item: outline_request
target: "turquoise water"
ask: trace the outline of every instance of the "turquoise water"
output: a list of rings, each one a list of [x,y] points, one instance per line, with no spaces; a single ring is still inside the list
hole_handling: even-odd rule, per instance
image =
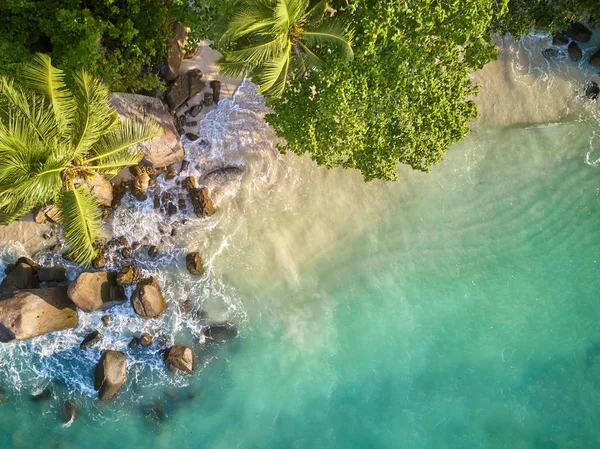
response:
[[[598,168],[584,163],[596,122],[567,122],[557,126],[479,130],[453,149],[445,162],[428,175],[406,173],[402,182],[394,185],[370,184],[358,198],[354,191],[362,188],[357,177],[322,172],[315,185],[306,182],[301,196],[314,195],[315,209],[290,210],[304,214],[328,244],[304,257],[291,249],[310,246],[311,235],[287,236],[285,228],[258,227],[238,235],[223,252],[220,274],[234,288],[244,310],[239,340],[202,356],[207,365],[186,386],[143,389],[144,376],[131,380],[115,403],[104,406],[78,395],[84,415],[69,427],[62,427],[57,420],[58,400],[31,403],[27,384],[0,407],[0,448],[154,447],[176,448],[590,448],[600,446],[600,323],[599,319],[600,184]],[[166,419],[159,424],[146,421],[139,409],[153,400],[166,404]],[[326,222],[328,194],[338,199],[348,224]],[[263,261],[256,247],[275,260],[268,276],[258,278]],[[294,241],[286,258],[271,257],[283,241]],[[236,261],[239,247],[257,250],[245,262]],[[336,192],[321,188],[331,176],[338,185]],[[175,402],[164,395],[167,388],[181,397]],[[260,214],[282,213],[267,205]],[[75,363],[70,369],[90,369]],[[294,269],[292,279],[282,274]]]

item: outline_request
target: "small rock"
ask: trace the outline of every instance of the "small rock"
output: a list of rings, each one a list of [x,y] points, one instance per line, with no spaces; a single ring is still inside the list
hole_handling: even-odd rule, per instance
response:
[[[72,401],[67,401],[62,405],[61,416],[61,421],[65,424],[71,423],[75,421],[79,418],[80,414],[80,410],[78,406]]]
[[[170,202],[169,202],[166,209],[166,212],[168,216],[171,216],[177,213],[177,208],[174,203]]]
[[[189,165],[189,161],[185,160],[183,160],[181,164],[180,171],[180,173],[184,171],[188,168]],[[193,140],[197,140],[198,137],[196,135],[196,139],[192,139],[188,137],[188,139]],[[186,135],[187,137],[187,134]]]
[[[198,122],[196,121],[186,121],[185,124],[186,127],[196,127],[198,124]]]
[[[199,252],[193,252],[186,255],[186,267],[190,274],[195,275],[201,275],[204,271],[202,261]]]
[[[169,168],[166,173],[165,178],[169,180],[175,178],[177,175],[177,173],[174,169],[170,168]]]
[[[590,57],[590,62],[589,60],[590,65],[598,67],[600,67],[600,49],[597,51]]]
[[[574,42],[571,42],[568,47],[568,54],[570,59],[576,62],[580,61],[582,57],[582,51],[578,44]]]
[[[208,189],[206,187],[198,188],[196,180],[193,176],[186,178],[185,187],[188,192],[195,214],[200,218],[213,215],[215,212],[215,207],[209,195]]]
[[[137,348],[140,344],[140,339],[137,337],[133,337],[129,343],[128,346],[129,348],[133,349]]]
[[[123,247],[129,246],[128,245],[129,243],[127,238],[124,236],[120,236],[118,239],[119,244]]]
[[[557,31],[553,36],[552,45],[557,46],[564,46],[568,44],[569,43],[569,39],[563,32],[559,31]]]
[[[48,240],[52,238],[51,237],[49,233],[44,233],[42,236],[44,240]]]
[[[107,350],[102,355],[95,369],[94,376],[94,389],[99,392],[97,397],[101,400],[107,399],[113,397],[123,385],[127,377],[127,358],[123,353],[112,350]]]
[[[143,408],[143,413],[144,417],[149,423],[158,424],[164,421],[167,417],[164,404],[157,403],[153,404],[147,406]]]
[[[96,269],[101,269],[105,267],[107,262],[105,258],[103,253],[99,253],[93,260],[92,262],[92,266]]]
[[[87,335],[83,340],[80,345],[80,349],[87,349],[93,346],[98,342],[100,341],[101,337],[101,335],[99,331],[95,330]]]
[[[133,251],[131,248],[127,247],[125,248],[123,248],[123,250],[121,252],[122,257],[126,259],[130,259],[133,255]]]
[[[205,106],[209,107],[214,105],[214,98],[212,93],[208,93],[208,92],[204,94],[204,98],[203,103]]]
[[[53,229],[50,233],[50,237],[56,237],[56,233]]]
[[[152,343],[152,338],[150,334],[148,333],[143,333],[140,337],[140,344],[145,347],[147,347],[151,345]]]
[[[55,204],[50,204],[44,206],[37,211],[34,215],[34,222],[40,224],[45,224],[62,223],[62,218],[60,208]]]
[[[583,43],[587,43],[592,37],[592,33],[586,26],[579,22],[571,23],[565,32],[565,35],[572,39]]]
[[[117,276],[117,283],[123,285],[128,285],[138,281],[141,276],[140,270],[136,267],[130,266],[124,266],[121,270]]]
[[[214,103],[218,103],[220,99],[221,87],[221,82],[217,80],[214,80],[209,83],[211,88],[212,88],[213,94]]]
[[[156,246],[153,245],[149,247],[148,252],[148,256],[151,258],[153,258],[157,256],[159,252],[159,248]]]
[[[131,247],[134,251],[140,248],[141,247],[141,243],[138,241],[134,242],[133,242]]]
[[[102,316],[101,320],[105,326],[109,326],[111,323],[112,319],[110,315],[106,315]]]
[[[590,99],[593,100],[597,100],[600,95],[600,89],[599,85],[595,82],[591,81],[586,84],[585,96]]]
[[[195,356],[192,350],[188,347],[181,345],[174,345],[167,350],[164,357],[165,363],[168,369],[172,372],[192,373],[195,368]]]
[[[21,257],[17,259],[16,263],[17,265],[21,263],[28,265],[31,267],[35,267],[38,265],[33,260],[27,257]]]
[[[193,133],[188,133],[190,132],[186,133],[185,132],[185,136],[188,140],[192,141],[195,141],[199,139],[199,136]],[[182,167],[181,171],[185,170]]]
[[[188,110],[188,114],[192,117],[197,117],[201,112],[203,108],[203,105],[201,104],[193,106]]]
[[[560,54],[561,53],[557,50],[553,48],[548,48],[544,50],[543,49],[542,53],[544,57],[548,59],[552,59],[558,57]]]

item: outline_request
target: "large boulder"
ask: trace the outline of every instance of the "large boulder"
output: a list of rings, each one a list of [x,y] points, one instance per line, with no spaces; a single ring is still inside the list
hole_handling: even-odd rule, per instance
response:
[[[568,37],[576,41],[584,43],[588,42],[592,36],[592,31],[587,28],[586,26],[579,22],[571,23],[565,32]]]
[[[167,350],[164,357],[165,364],[170,371],[176,373],[192,373],[195,368],[195,356],[193,352],[189,347],[182,345],[174,345]]]
[[[161,128],[161,132],[153,138],[138,145],[138,149],[144,154],[143,163],[155,167],[164,167],[183,160],[184,154],[184,149],[172,118],[167,109],[159,99],[146,96],[123,93],[113,93],[109,96],[111,104],[118,112],[121,119],[132,119],[140,121],[153,120]]]
[[[591,55],[589,62],[592,66],[600,67],[600,49],[595,52],[595,53]]]
[[[144,318],[155,318],[161,316],[166,309],[167,305],[160,288],[154,277],[139,282],[130,299],[134,311],[140,316]]]
[[[127,376],[127,359],[124,354],[118,351],[110,350],[106,350],[102,355],[95,369],[94,376],[94,388],[98,393],[98,398],[101,400],[108,399],[114,396],[122,386],[126,380]]]
[[[8,342],[24,340],[52,332],[73,328],[77,326],[78,320],[76,308],[68,296],[66,287],[54,287],[43,289],[21,290],[16,292],[8,298],[0,301],[0,342]]]
[[[192,175],[191,177],[186,178],[185,185],[186,189],[188,192],[195,213],[199,218],[210,216],[214,214],[216,209],[209,195],[208,188],[205,187],[199,188],[195,179]]]
[[[170,87],[166,95],[166,101],[169,108],[173,110],[177,109],[187,102],[190,99],[204,90],[205,86],[204,80],[202,79],[203,75],[201,71],[197,69],[193,69],[179,76]]]
[[[582,51],[578,44],[574,42],[571,42],[568,47],[568,54],[570,59],[576,62],[580,61],[582,59],[582,55],[583,55]]]
[[[161,76],[167,81],[172,81],[176,79],[179,74],[181,63],[185,55],[184,47],[185,47],[187,41],[188,29],[175,21],[172,26],[172,36],[167,43],[167,52],[166,59],[161,68]]]
[[[186,255],[186,267],[190,274],[195,275],[201,275],[204,271],[204,270],[200,254],[197,252],[193,252]]]
[[[83,272],[68,286],[68,294],[72,301],[82,310],[86,312],[92,312],[99,309],[105,310],[111,307],[122,303],[126,301],[124,290],[117,282],[117,275],[113,272]]]
[[[16,267],[10,271],[0,284],[0,297],[5,297],[10,295],[17,290],[28,289],[33,289],[38,287],[38,282],[34,275],[34,268],[28,264],[21,262],[16,265]]]

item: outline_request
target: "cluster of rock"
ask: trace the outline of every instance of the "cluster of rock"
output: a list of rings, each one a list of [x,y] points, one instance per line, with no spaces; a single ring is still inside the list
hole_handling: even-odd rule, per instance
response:
[[[570,59],[576,62],[582,61],[583,56],[583,52],[580,44],[589,42],[592,37],[592,31],[581,22],[576,22],[569,25],[567,29],[557,31],[553,36],[552,44],[554,48],[549,48],[543,51],[544,56],[548,58],[556,57],[561,53],[558,48],[567,46],[567,54]],[[596,81],[591,81],[586,84],[584,94],[588,99],[596,100],[600,95],[600,88]],[[588,62],[591,66],[600,67],[600,49],[597,49],[590,57]]]

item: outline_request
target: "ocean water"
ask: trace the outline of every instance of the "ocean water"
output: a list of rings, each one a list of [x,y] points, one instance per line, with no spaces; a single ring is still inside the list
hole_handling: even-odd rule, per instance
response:
[[[158,276],[170,308],[163,319],[146,323],[134,315],[127,304],[112,310],[113,322],[108,329],[99,324],[102,313],[80,314],[80,326],[74,330],[0,348],[0,383],[9,398],[0,405],[0,448],[298,448],[356,449],[373,448],[592,448],[600,446],[600,335],[598,296],[600,289],[600,174],[596,154],[600,146],[598,105],[576,98],[583,81],[598,75],[564,61],[536,64],[533,50],[544,44],[534,40],[504,47],[505,78],[522,94],[490,104],[468,138],[456,145],[429,175],[401,169],[401,183],[363,183],[358,173],[322,170],[306,159],[276,154],[276,138],[263,121],[264,105],[251,84],[244,84],[233,101],[224,101],[202,122],[202,140],[184,143],[192,163],[187,173],[200,177],[215,166],[242,166],[243,176],[211,185],[219,211],[211,220],[193,220],[189,207],[173,218],[162,217],[151,205],[127,198],[107,227],[111,233],[161,246],[159,260],[138,259],[144,273]],[[130,362],[128,381],[115,400],[105,404],[95,403],[91,374],[102,349],[123,349]],[[158,350],[176,341],[194,346],[200,367],[194,376],[173,376],[164,370]],[[228,320],[236,324],[240,337],[219,347],[207,345],[201,332],[208,323]],[[207,265],[207,275],[197,279],[186,273],[183,258],[188,250],[200,250]],[[558,96],[571,102],[569,108],[539,121],[529,108],[532,101],[542,104],[556,104]],[[126,347],[131,336],[144,330],[164,339],[146,350],[129,351]],[[66,399],[77,401],[83,416],[68,426],[57,418]],[[84,335],[96,327],[104,334],[100,347],[83,353],[76,348]],[[35,403],[29,396],[52,381],[53,398]],[[20,255],[18,245],[6,245],[0,254],[5,263]],[[176,182],[159,180],[159,189],[181,194]],[[161,419],[148,418],[149,405],[162,405]],[[36,256],[46,263],[60,263],[58,255],[47,253]]]

